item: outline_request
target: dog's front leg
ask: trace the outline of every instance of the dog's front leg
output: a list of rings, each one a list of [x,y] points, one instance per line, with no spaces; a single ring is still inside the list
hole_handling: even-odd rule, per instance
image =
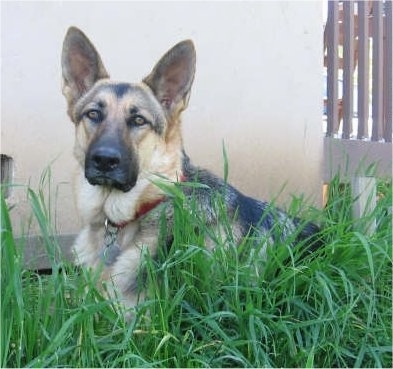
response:
[[[122,302],[126,308],[130,308],[135,307],[140,300],[144,297],[144,293],[143,289],[140,289],[138,284],[139,274],[141,270],[142,259],[147,250],[152,258],[157,254],[157,241],[158,235],[154,234],[155,235],[144,236],[140,236],[135,239],[130,247],[123,251],[118,257],[116,261],[111,268],[111,277],[112,283]]]

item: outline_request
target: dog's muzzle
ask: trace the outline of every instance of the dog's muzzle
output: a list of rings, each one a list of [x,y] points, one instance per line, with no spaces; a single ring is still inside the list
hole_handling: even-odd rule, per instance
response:
[[[92,145],[86,156],[85,163],[85,176],[90,184],[116,188],[124,192],[131,190],[135,185],[138,175],[138,164],[135,158],[126,148],[122,148],[110,142],[105,144],[97,143]]]

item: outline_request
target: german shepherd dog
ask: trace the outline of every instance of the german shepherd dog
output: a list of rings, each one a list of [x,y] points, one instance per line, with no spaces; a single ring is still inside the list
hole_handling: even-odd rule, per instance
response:
[[[75,125],[76,131],[74,153],[79,165],[75,183],[76,203],[84,226],[73,245],[77,262],[100,272],[100,283],[110,282],[120,294],[121,298],[127,307],[133,307],[138,303],[137,282],[142,248],[147,248],[151,255],[157,255],[159,232],[159,219],[164,210],[170,226],[173,212],[170,201],[162,186],[157,186],[157,178],[166,178],[172,186],[177,182],[198,182],[205,186],[189,188],[185,185],[180,187],[186,196],[194,196],[208,226],[220,231],[220,225],[212,204],[214,193],[222,193],[228,217],[231,221],[235,242],[239,243],[247,234],[256,238],[268,235],[270,242],[276,243],[297,232],[299,240],[312,236],[319,228],[310,222],[297,231],[301,220],[291,218],[283,211],[261,201],[245,196],[227,183],[206,170],[193,166],[183,149],[180,121],[181,112],[187,107],[195,71],[196,56],[193,43],[190,39],[178,43],[161,58],[148,76],[139,83],[116,82],[111,80],[95,47],[79,29],[70,27],[65,37],[62,55],[63,92],[68,104],[68,114]],[[281,234],[274,236],[269,233],[277,222],[281,225]],[[212,244],[211,240],[206,240],[207,247]]]

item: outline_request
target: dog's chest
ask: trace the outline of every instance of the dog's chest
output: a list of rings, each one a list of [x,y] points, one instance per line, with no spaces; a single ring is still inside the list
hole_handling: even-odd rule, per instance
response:
[[[101,245],[98,256],[101,261],[104,265],[108,267],[114,264],[121,254],[132,246],[137,235],[140,230],[138,222],[133,222],[128,224],[124,227],[118,227],[107,222],[105,224]]]

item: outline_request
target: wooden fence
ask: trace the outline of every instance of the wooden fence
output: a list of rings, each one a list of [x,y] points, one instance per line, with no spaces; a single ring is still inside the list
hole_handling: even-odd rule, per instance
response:
[[[327,97],[324,102],[327,113],[324,163],[325,167],[324,176],[326,182],[339,169],[345,169],[348,174],[359,174],[360,167],[367,168],[374,162],[378,163],[376,174],[382,176],[391,175],[392,161],[392,58],[392,1],[329,1],[327,21],[324,34],[324,63],[327,69]],[[342,96],[339,96],[339,84],[342,80]],[[357,114],[353,113],[355,106]]]
[[[324,145],[324,179],[326,184],[339,171],[352,187],[353,195],[355,199],[353,212],[357,218],[371,211],[376,202],[376,185],[375,176],[391,176],[392,172],[392,45],[393,41],[392,22],[392,1],[335,1],[329,0],[328,5],[328,17],[324,32],[324,65],[327,69],[327,97],[324,102],[327,114],[326,135]],[[374,221],[367,231],[372,233],[376,226]],[[339,82],[342,82],[342,89],[339,88]],[[342,96],[338,95],[341,89]]]

